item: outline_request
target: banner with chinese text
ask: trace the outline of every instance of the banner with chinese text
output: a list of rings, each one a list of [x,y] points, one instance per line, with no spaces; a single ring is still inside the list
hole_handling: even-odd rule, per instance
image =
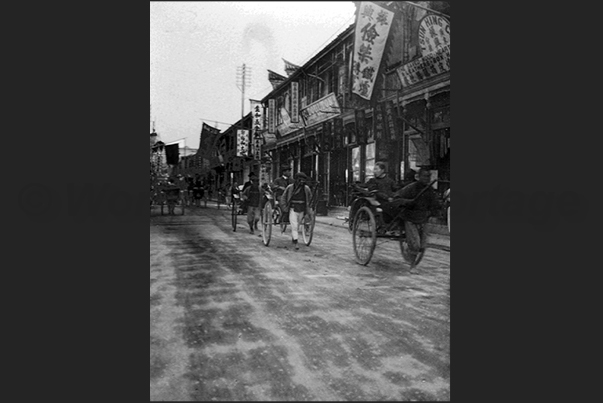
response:
[[[299,87],[298,82],[292,82],[291,85],[291,122],[296,123],[300,122],[299,121]]]
[[[394,13],[371,2],[361,2],[357,14],[352,72],[352,92],[369,101],[371,98],[376,77],[377,76]]]
[[[260,101],[250,99],[251,106],[252,122],[252,134],[255,135],[261,133],[264,129],[264,110]]]
[[[237,130],[237,152],[236,156],[243,157],[248,155],[249,145],[249,131],[247,130]]]
[[[272,134],[276,134],[276,104],[275,99],[269,99],[268,116],[268,133]]]

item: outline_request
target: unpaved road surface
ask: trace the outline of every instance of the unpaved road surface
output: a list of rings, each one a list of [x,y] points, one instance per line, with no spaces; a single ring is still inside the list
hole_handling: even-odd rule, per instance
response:
[[[229,212],[214,208],[195,208],[180,216],[162,216],[152,210],[150,228],[150,400],[216,401],[221,400],[314,401],[390,400],[395,401],[450,401],[450,272],[448,251],[428,249],[417,276],[409,274],[395,241],[379,242],[372,261],[365,267],[354,263],[351,236],[345,229],[317,223],[312,246],[302,245],[298,252],[292,249],[289,235],[274,231],[270,247],[265,247],[258,236],[249,234],[240,216],[238,232],[231,231]]]

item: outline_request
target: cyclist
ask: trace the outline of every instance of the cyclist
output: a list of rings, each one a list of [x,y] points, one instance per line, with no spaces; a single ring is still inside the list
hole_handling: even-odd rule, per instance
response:
[[[312,197],[312,192],[310,188],[306,183],[307,179],[307,175],[302,172],[299,172],[294,175],[295,180],[293,184],[288,185],[283,194],[280,201],[284,215],[288,212],[291,229],[292,242],[296,250],[300,249],[298,245],[299,231],[299,224],[302,223],[306,214],[311,218],[313,213],[310,204]]]

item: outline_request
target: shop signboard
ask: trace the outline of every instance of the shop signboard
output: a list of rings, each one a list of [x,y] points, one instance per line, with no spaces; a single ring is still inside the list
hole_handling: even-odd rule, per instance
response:
[[[306,107],[301,109],[300,114],[302,118],[303,122],[306,127],[314,125],[333,118],[340,115],[340,106],[334,93],[331,93],[311,104]]]
[[[242,157],[246,156],[248,155],[249,145],[249,130],[237,130],[237,156]]]
[[[291,85],[291,122],[296,123],[300,122],[299,121],[299,86],[297,82],[292,82]]]
[[[273,134],[277,133],[276,132],[276,104],[275,99],[269,99],[268,114],[268,133]]]
[[[370,100],[372,95],[374,85],[380,66],[382,57],[389,33],[394,14],[393,12],[372,2],[363,2],[359,5],[357,14],[352,67],[352,92],[365,99]]]
[[[427,15],[421,21],[418,28],[418,44],[421,51],[421,56],[399,67],[396,71],[403,85],[407,86],[415,84],[432,77],[450,71],[450,22],[444,17],[437,15]]]

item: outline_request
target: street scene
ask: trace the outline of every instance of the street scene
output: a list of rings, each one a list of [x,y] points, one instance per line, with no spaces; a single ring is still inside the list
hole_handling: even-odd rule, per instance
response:
[[[450,292],[449,237],[436,234],[423,259],[419,276],[409,274],[396,242],[386,241],[377,246],[376,255],[367,267],[355,263],[350,233],[336,217],[317,217],[314,242],[295,251],[287,234],[277,233],[267,248],[259,236],[249,234],[242,223],[237,233],[232,230],[229,210],[210,203],[207,208],[195,208],[186,215],[163,216],[155,209],[151,213],[150,304],[151,400],[209,401],[214,400],[327,401],[372,400],[417,401],[447,401],[450,396]]]
[[[450,157],[450,2],[339,1],[335,2],[150,2],[150,401],[450,401],[450,198],[451,180]]]

